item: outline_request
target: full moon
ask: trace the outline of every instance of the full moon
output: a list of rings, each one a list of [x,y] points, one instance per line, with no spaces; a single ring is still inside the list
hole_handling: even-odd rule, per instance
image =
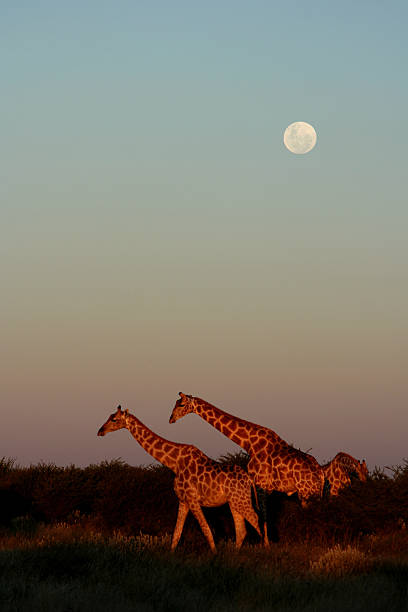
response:
[[[297,154],[305,154],[312,150],[316,144],[317,138],[316,132],[312,125],[305,122],[294,122],[286,128],[283,139],[286,147],[290,152]]]

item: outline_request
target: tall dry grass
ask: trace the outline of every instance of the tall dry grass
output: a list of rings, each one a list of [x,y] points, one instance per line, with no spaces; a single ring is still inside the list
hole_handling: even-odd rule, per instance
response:
[[[400,612],[407,609],[408,541],[406,529],[392,534],[362,537],[357,545],[343,547],[339,545],[329,548],[309,542],[302,544],[279,543],[267,550],[258,545],[247,545],[238,553],[230,543],[219,544],[219,553],[216,557],[206,549],[200,552],[183,549],[173,554],[169,552],[170,536],[105,534],[87,529],[79,521],[72,523],[39,524],[36,530],[28,533],[23,520],[12,531],[4,530],[0,540],[0,609],[5,612],[25,611],[79,612],[90,608],[94,611],[130,612],[135,610],[232,612],[256,610],[334,612],[348,610],[355,612],[378,611]]]

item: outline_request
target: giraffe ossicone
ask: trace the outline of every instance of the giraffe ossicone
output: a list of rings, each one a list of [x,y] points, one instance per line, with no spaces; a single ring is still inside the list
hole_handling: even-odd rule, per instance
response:
[[[216,507],[228,502],[233,517],[236,535],[236,547],[240,548],[246,535],[245,519],[249,522],[261,536],[257,515],[253,507],[251,495],[253,487],[251,480],[246,472],[238,466],[223,465],[211,459],[195,446],[170,441],[154,433],[135,416],[118,406],[116,412],[111,415],[98,431],[98,437],[123,428],[128,430],[145,451],[175,473],[174,489],[179,501],[178,516],[172,539],[171,550],[175,549],[180,539],[184,524],[190,510],[198,521],[212,551],[216,553],[216,548],[211,530],[200,507]]]

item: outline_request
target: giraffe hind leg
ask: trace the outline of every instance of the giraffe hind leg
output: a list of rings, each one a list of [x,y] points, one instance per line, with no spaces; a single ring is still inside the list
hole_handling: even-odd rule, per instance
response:
[[[268,533],[267,518],[267,491],[260,487],[256,487],[257,495],[259,502],[259,515],[261,526],[263,533],[263,538],[264,544],[267,548],[269,545]]]
[[[187,515],[188,515],[189,509],[188,505],[180,501],[179,504],[177,520],[175,528],[173,534],[171,546],[171,550],[174,551],[180,539],[181,535]]]
[[[257,515],[252,506],[251,506],[247,508],[243,514],[244,518],[252,525],[262,539],[262,534],[259,525],[259,520]]]
[[[190,506],[191,511],[197,520],[205,537],[206,538],[213,553],[216,553],[216,548],[211,530],[208,524],[202,511],[201,506],[197,502],[193,502]]]
[[[245,521],[243,516],[230,504],[230,507],[234,522],[236,537],[236,546],[237,550],[239,550],[245,538],[247,531],[245,525]]]
[[[262,539],[262,534],[259,525],[259,521],[258,516],[256,512],[253,507],[251,497],[249,494],[246,498],[240,499],[238,503],[234,500],[230,500],[229,505],[230,503],[231,512],[234,513],[235,512],[240,514],[257,532]]]

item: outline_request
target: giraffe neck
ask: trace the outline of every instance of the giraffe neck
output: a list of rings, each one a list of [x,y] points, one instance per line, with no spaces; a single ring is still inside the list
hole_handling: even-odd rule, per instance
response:
[[[181,452],[187,445],[178,443],[168,440],[156,434],[141,422],[138,418],[133,415],[129,414],[126,423],[126,427],[139,444],[153,457],[161,463],[169,468],[175,473],[177,470],[177,465]]]
[[[218,408],[199,398],[195,398],[195,407],[194,412],[227,437],[240,446],[246,451],[250,452],[252,448],[252,444],[251,437],[262,428],[258,425],[232,415]]]

